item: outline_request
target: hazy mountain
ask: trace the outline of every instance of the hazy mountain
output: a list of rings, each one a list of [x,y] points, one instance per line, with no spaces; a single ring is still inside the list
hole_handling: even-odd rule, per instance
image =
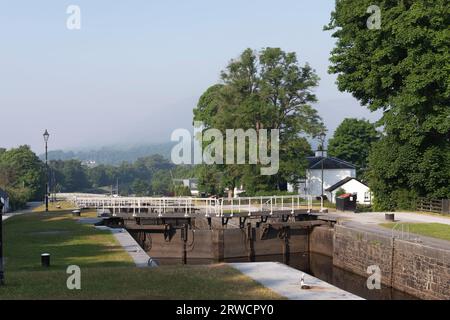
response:
[[[165,144],[143,145],[128,147],[110,146],[97,149],[83,150],[72,151],[68,150],[56,150],[47,152],[49,160],[69,160],[73,159],[83,161],[95,161],[96,164],[104,164],[117,165],[123,162],[133,162],[140,158],[157,154],[161,155],[170,160],[170,154],[174,143],[163,143]],[[41,160],[45,158],[45,155],[40,155]]]

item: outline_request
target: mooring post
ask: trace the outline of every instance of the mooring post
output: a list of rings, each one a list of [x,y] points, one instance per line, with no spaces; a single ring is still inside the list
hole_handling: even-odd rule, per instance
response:
[[[289,264],[290,249],[289,246],[289,238],[290,228],[288,227],[283,227],[281,231],[281,238],[283,241],[283,263],[288,264]]]
[[[182,233],[183,247],[182,262],[185,266],[187,263],[187,249],[188,231],[188,224],[184,224],[183,226]]]
[[[207,217],[207,220],[210,231],[212,228],[212,218],[211,217]]]
[[[254,250],[254,244],[253,229],[251,223],[248,223],[247,226],[247,239],[249,247],[248,257],[249,261],[250,262],[254,262],[255,253]]]

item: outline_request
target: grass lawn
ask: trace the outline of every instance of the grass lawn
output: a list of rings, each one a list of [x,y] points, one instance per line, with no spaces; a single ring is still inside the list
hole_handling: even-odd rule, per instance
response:
[[[435,223],[403,223],[403,225],[408,226],[410,232],[421,235],[450,241],[450,225]],[[397,224],[395,223],[387,223],[383,224],[380,224],[380,226],[391,229]],[[401,225],[399,225],[399,226],[401,230]]]
[[[12,217],[4,222],[4,242],[6,286],[0,288],[0,300],[7,299],[225,299],[277,299],[282,298],[270,290],[265,288],[236,270],[224,264],[204,266],[168,266],[151,269],[138,269],[110,232],[97,230],[91,226],[78,223],[64,203],[59,211],[53,206],[50,213],[42,212],[40,207],[32,213]],[[81,269],[81,290],[67,290],[66,283],[68,276],[65,269],[70,265],[78,265]],[[40,253],[51,253],[51,268],[43,269],[40,265]],[[87,216],[95,216],[95,212],[91,212]]]

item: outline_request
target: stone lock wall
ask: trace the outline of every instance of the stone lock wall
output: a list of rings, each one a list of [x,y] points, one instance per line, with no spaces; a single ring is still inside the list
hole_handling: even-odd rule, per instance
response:
[[[423,245],[400,240],[396,240],[394,244],[393,281],[397,289],[407,292],[423,299],[450,299],[450,251],[435,248],[431,248]]]
[[[316,226],[310,231],[309,240],[309,252],[316,253],[326,256],[331,257],[333,256],[334,228],[327,226]]]
[[[368,277],[367,268],[372,265],[376,265],[380,267],[382,274],[382,283],[422,299],[450,299],[450,250],[428,247],[421,244],[397,239],[382,235],[363,231],[339,225],[335,225],[333,264],[338,267]]]

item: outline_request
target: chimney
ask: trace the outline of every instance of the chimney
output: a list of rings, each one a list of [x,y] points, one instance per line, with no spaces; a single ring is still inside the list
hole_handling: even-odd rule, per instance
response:
[[[321,150],[317,150],[315,153],[315,157],[322,157],[322,153],[323,155],[323,157],[327,157],[327,152],[326,150],[322,151]]]

